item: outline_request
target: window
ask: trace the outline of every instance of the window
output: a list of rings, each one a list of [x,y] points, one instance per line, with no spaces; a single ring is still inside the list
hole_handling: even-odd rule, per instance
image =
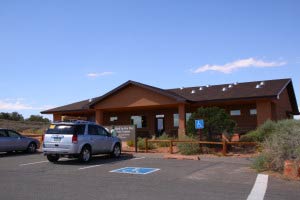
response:
[[[113,122],[118,120],[118,117],[117,116],[113,116],[111,117],[110,118],[110,122]]]
[[[179,114],[173,114],[173,123],[174,127],[179,127]]]
[[[186,113],[186,124],[190,118],[192,114],[193,113]]]
[[[13,131],[8,130],[8,133],[9,137],[18,138],[21,136],[17,133]]]
[[[255,109],[250,109],[250,115],[257,115],[257,110]]]
[[[231,116],[240,116],[241,114],[241,110],[231,110],[230,113]]]
[[[179,114],[177,113],[175,114],[173,114],[173,123],[174,127],[179,127]],[[187,125],[188,121],[190,118],[192,114],[193,113],[186,113],[186,123]]]
[[[89,125],[88,127],[88,131],[89,135],[99,135],[98,128],[97,126],[93,125]]]
[[[139,128],[142,128],[147,126],[146,119],[146,117],[144,116],[131,116],[131,123],[132,125],[136,125],[138,129]]]
[[[6,135],[5,130],[0,130],[0,137],[7,137],[7,133]]]
[[[98,127],[98,133],[102,136],[108,136],[108,132],[103,128],[102,127]]]
[[[85,131],[85,125],[76,125],[74,128],[74,133],[78,135],[83,135]]]
[[[50,125],[49,129],[47,130],[47,134],[60,134],[69,135],[74,134],[74,133],[79,135],[83,135],[85,131],[85,125],[83,124],[81,125]]]

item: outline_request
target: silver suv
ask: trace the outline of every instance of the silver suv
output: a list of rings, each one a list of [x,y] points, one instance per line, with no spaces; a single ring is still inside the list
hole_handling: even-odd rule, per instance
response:
[[[75,121],[73,122],[64,122],[52,123],[46,132],[44,136],[43,145],[43,152],[47,157],[50,162],[57,162],[60,157],[74,157],[78,158],[83,162],[89,162],[93,154],[110,154],[114,157],[119,157],[121,153],[121,141],[119,138],[111,136],[111,134],[104,128],[92,122],[82,121]]]

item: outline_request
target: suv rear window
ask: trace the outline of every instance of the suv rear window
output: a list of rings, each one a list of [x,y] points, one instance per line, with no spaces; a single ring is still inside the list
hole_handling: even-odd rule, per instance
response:
[[[47,131],[46,134],[59,134],[68,135],[74,134],[79,135],[83,135],[85,130],[85,125],[70,125],[62,124],[56,125],[52,124]]]

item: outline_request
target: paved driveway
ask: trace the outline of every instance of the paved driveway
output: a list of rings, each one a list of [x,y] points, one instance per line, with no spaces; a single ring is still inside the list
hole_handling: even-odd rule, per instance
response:
[[[13,155],[0,155],[0,200],[28,199],[32,200],[37,199],[47,200],[54,199],[86,200],[111,199],[153,200],[154,199],[194,199],[203,199],[208,200],[223,199],[238,200],[247,199],[256,181],[257,175],[254,171],[249,168],[249,161],[245,159],[219,158],[215,159],[203,159],[199,161],[166,160],[147,154],[136,154],[135,156],[123,155],[121,159],[114,159],[103,156],[94,157],[91,163],[87,164],[82,164],[75,160],[65,159],[55,164],[49,163],[42,154],[29,155],[23,154],[17,154]],[[269,177],[266,194],[264,199],[296,199],[300,199],[300,183],[284,181]],[[110,171],[126,167],[142,167],[160,169],[150,174],[142,175],[114,173]]]

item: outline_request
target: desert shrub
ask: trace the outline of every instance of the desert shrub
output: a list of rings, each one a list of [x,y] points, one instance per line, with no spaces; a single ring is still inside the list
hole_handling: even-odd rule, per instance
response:
[[[256,129],[256,130],[248,132],[248,133],[242,136],[241,135],[240,141],[245,142],[262,142],[271,135],[272,135],[277,128],[280,124],[270,120],[267,121]]]
[[[134,147],[134,141],[133,140],[129,140],[126,142],[127,146],[132,147]]]
[[[139,136],[137,143],[139,149],[141,150],[145,150],[146,149],[145,140],[144,138],[140,138]],[[148,148],[149,150],[154,149],[157,147],[152,143],[148,143]]]
[[[262,144],[263,148],[263,151],[259,157],[255,159],[254,163],[260,163],[256,169],[266,169],[276,171],[282,171],[284,166],[284,160],[296,160],[300,161],[300,121],[294,120],[283,120],[278,122],[275,129],[271,133],[265,140]]]
[[[165,133],[163,133],[159,138],[158,136],[158,140],[170,140],[175,139],[169,136]],[[169,147],[170,145],[170,143],[168,142],[159,142],[158,145],[160,147]]]
[[[270,160],[267,156],[268,155],[262,154],[261,154],[257,157],[256,157],[252,164],[252,168],[256,169],[259,172],[265,171],[270,167],[268,167]]]
[[[8,120],[17,121],[24,121],[24,117],[20,114],[18,112],[14,112],[10,113],[1,112],[0,115],[0,119]]]
[[[47,118],[42,117],[44,116],[36,115],[30,115],[30,117],[26,119],[26,121],[39,122],[50,123],[50,120]]]
[[[193,155],[201,153],[201,150],[199,144],[185,143],[178,143],[177,145],[179,150],[181,154],[186,155]],[[182,140],[186,140],[195,141],[199,141],[199,139],[195,139],[197,138],[191,136],[189,137],[190,136],[186,136],[179,139]]]

